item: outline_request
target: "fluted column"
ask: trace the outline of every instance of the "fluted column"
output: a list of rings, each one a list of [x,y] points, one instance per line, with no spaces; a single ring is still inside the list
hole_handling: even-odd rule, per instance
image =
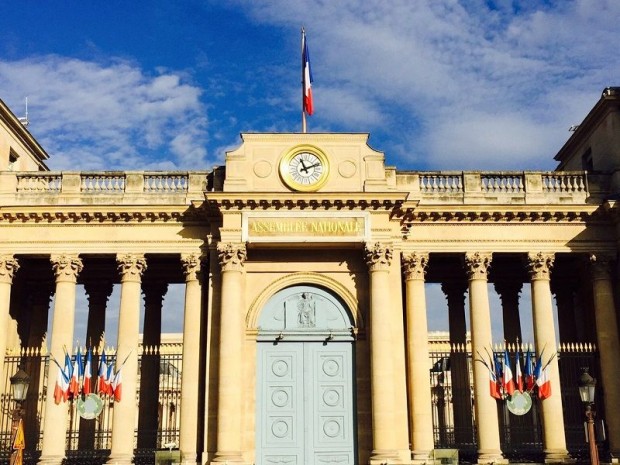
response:
[[[465,310],[465,293],[468,285],[464,279],[450,279],[443,282],[441,286],[447,300],[448,307],[450,342],[454,347],[450,355],[454,428],[454,433],[456,444],[467,444],[473,442],[473,425],[470,374],[468,364],[466,323]]]
[[[182,364],[183,368],[181,384],[180,443],[181,463],[196,464],[197,460],[198,421],[199,385],[199,357],[195,355],[200,352],[201,290],[201,256],[197,254],[182,254],[181,259],[186,282],[185,293],[184,324],[183,329],[183,359]]]
[[[597,340],[598,344],[605,405],[609,407],[609,413],[605,419],[608,424],[608,431],[610,454],[616,459],[620,458],[620,416],[611,414],[612,407],[620,405],[620,369],[620,342],[618,330],[618,323],[614,304],[613,287],[611,276],[611,257],[596,255],[591,255],[590,260],[591,261]]]
[[[550,283],[550,275],[554,260],[554,253],[528,253],[528,269],[531,281],[532,307],[533,315],[534,335],[537,355],[539,358],[544,349],[542,364],[546,364],[549,359],[557,350]],[[561,462],[568,458],[564,428],[562,402],[560,381],[557,356],[553,358],[547,369],[552,389],[552,395],[541,402],[545,459],[548,462]]]
[[[56,284],[51,339],[50,355],[62,364],[66,347],[69,351],[73,346],[76,288],[77,277],[83,267],[81,259],[76,255],[55,255],[50,257],[55,276]],[[68,410],[68,404],[62,402],[58,405],[55,405],[52,387],[56,381],[58,369],[54,363],[49,363],[47,372],[48,386],[48,394],[46,398],[43,431],[44,431],[41,457],[38,463],[60,465],[65,455],[66,434]]]
[[[410,437],[413,460],[424,462],[428,460],[430,452],[434,449],[433,426],[430,388],[426,386],[425,382],[428,378],[428,372],[430,364],[428,345],[428,336],[427,313],[425,291],[425,276],[429,255],[425,253],[402,253],[402,263],[406,288],[406,318],[407,340],[408,380],[408,393],[410,401]]]
[[[522,341],[522,335],[519,311],[519,295],[521,291],[523,283],[519,279],[519,275],[512,277],[504,277],[497,280],[494,284],[495,289],[501,299],[502,307],[503,322],[504,338],[507,343],[516,343],[517,340]]]
[[[11,293],[13,278],[19,267],[18,261],[11,255],[0,255],[0,379],[4,379],[4,359],[6,350],[7,338],[7,328],[9,316]]]
[[[121,278],[121,289],[116,361],[117,360],[116,370],[126,360],[125,364],[122,368],[122,398],[120,402],[115,402],[113,415],[111,452],[107,463],[115,465],[130,465],[132,461],[134,452],[134,431],[136,423],[137,407],[136,403],[137,385],[139,322],[141,291],[141,277],[147,266],[143,254],[118,254],[117,259],[118,268]]]
[[[242,362],[243,327],[243,298],[244,293],[242,275],[244,265],[247,255],[245,244],[239,243],[218,243],[218,255],[221,268],[221,302],[219,361],[217,425],[217,451],[214,458],[214,462],[242,462],[242,390],[243,385]]]
[[[138,428],[137,447],[147,449],[156,448],[158,425],[158,408],[160,381],[160,358],[162,310],[164,298],[168,289],[168,283],[154,279],[142,283],[144,298],[143,352],[140,369]]]
[[[466,269],[469,281],[469,296],[472,349],[472,354],[486,354],[492,350],[492,337],[490,311],[487,284],[488,271],[492,257],[491,253],[476,253],[466,253],[465,258]],[[499,427],[497,409],[497,401],[489,394],[489,372],[482,363],[473,363],[475,414],[477,426],[478,450],[478,463],[504,462],[500,444]]]
[[[382,464],[388,461],[396,463],[398,459],[398,451],[397,436],[393,431],[395,416],[394,397],[395,393],[393,383],[389,381],[394,379],[393,365],[391,348],[391,332],[390,319],[386,312],[390,312],[391,302],[389,279],[389,268],[393,254],[391,246],[379,243],[366,245],[365,254],[369,270],[370,286],[370,342],[371,376],[372,423],[373,449],[370,459],[370,464]]]
[[[112,281],[104,279],[89,279],[84,281],[84,286],[88,301],[89,307],[86,337],[86,343],[88,347],[98,347],[105,330],[105,313],[108,300],[113,290],[113,285]],[[88,419],[80,418],[78,446],[79,450],[94,450],[96,422]],[[93,354],[92,362],[93,380],[97,380],[97,371],[99,358]]]

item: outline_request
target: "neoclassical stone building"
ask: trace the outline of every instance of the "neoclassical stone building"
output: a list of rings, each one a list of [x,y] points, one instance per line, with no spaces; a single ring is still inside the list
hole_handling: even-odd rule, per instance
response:
[[[76,287],[83,285],[88,299],[88,338],[97,342],[105,331],[105,312],[118,311],[117,361],[123,360],[123,401],[114,403],[103,443],[94,439],[82,449],[105,450],[101,462],[129,465],[140,449],[178,449],[182,463],[309,464],[405,464],[430,462],[437,447],[458,448],[480,464],[522,460],[515,448],[518,421],[489,392],[489,371],[474,359],[493,350],[491,319],[502,318],[506,343],[517,344],[522,338],[519,295],[524,286],[530,286],[535,355],[548,359],[553,395],[541,401],[533,394],[536,413],[522,431],[538,431],[531,448],[540,462],[567,462],[583,448],[583,410],[577,399],[578,365],[584,363],[598,379],[597,410],[607,425],[607,438],[600,446],[603,459],[620,457],[620,346],[618,323],[618,198],[620,191],[620,90],[609,87],[558,153],[556,172],[405,172],[385,165],[384,154],[367,146],[367,134],[244,134],[239,148],[226,154],[225,166],[202,172],[55,172],[46,170],[47,153],[0,101],[0,368],[3,381],[13,374],[3,359],[9,348],[47,345],[52,358],[62,361],[65,349],[75,346]],[[156,346],[161,342],[161,305],[168,284],[184,284],[184,304],[175,311],[184,324],[178,441],[165,446],[140,437],[152,426],[158,409],[141,394],[162,372],[150,371],[138,348],[140,312],[144,306],[144,342]],[[43,464],[59,464],[74,451],[69,434],[85,435],[89,427],[69,428],[75,407],[72,403],[55,403],[51,394],[58,368],[48,361],[43,368],[23,408],[32,410],[30,455]],[[447,298],[451,343],[466,349],[451,355],[451,368],[442,368],[451,379],[452,426],[437,422],[429,370],[433,364],[429,350],[426,289],[429,283],[441,284]],[[560,346],[592,348],[588,356],[569,366]],[[490,312],[489,288],[501,296],[502,312]],[[114,285],[121,289],[116,307],[109,300]]]

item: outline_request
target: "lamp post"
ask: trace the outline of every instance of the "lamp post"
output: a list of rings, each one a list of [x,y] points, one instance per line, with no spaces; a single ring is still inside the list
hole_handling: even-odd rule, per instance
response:
[[[582,368],[582,373],[579,379],[579,392],[581,400],[585,407],[585,414],[587,421],[587,430],[591,465],[599,465],[598,449],[596,443],[594,424],[594,419],[596,415],[594,408],[594,404],[596,381],[588,372],[588,367]]]
[[[29,375],[20,367],[16,374],[10,377],[10,381],[14,400],[17,402],[12,417],[12,446],[14,445],[20,422],[23,414],[22,403],[26,399],[30,380]],[[22,464],[23,443],[16,446],[11,456],[10,465]]]

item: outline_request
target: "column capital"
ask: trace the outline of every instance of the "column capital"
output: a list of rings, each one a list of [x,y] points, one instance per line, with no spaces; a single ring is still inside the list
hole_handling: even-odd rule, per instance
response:
[[[142,281],[141,287],[144,297],[145,303],[157,305],[161,307],[165,295],[166,295],[168,288],[168,283],[165,281],[154,279]]]
[[[393,251],[391,245],[378,242],[365,245],[365,255],[366,263],[370,271],[387,270],[390,266],[393,255]]]
[[[420,280],[424,280],[429,258],[429,253],[409,252],[404,252],[401,254],[402,258],[402,268],[406,280],[416,279]]]
[[[185,276],[186,282],[198,280],[198,276],[201,270],[201,266],[202,258],[201,254],[195,253],[191,253],[187,254],[181,254],[181,263],[183,268],[183,272]]]
[[[502,278],[494,281],[494,287],[502,302],[506,299],[509,299],[519,295],[522,289],[523,285],[521,281],[502,277]]]
[[[116,258],[118,270],[121,276],[121,282],[141,282],[141,276],[147,268],[147,264],[143,254],[118,254]]]
[[[467,252],[465,255],[465,259],[466,273],[469,280],[480,279],[487,279],[489,269],[491,265],[492,257],[492,252]]]
[[[106,303],[108,299],[111,295],[113,291],[113,282],[109,279],[89,279],[84,281],[84,288],[89,302],[101,302]]]
[[[599,254],[590,254],[589,259],[592,276],[592,280],[611,280],[611,274],[613,258],[609,255]]]
[[[247,258],[247,249],[245,243],[218,243],[217,248],[219,263],[223,271],[241,271]]]
[[[532,252],[528,254],[528,261],[527,263],[528,271],[532,280],[538,280],[543,279],[550,280],[550,274],[554,264],[554,253],[545,253],[541,252],[535,253]]]
[[[50,260],[56,278],[56,282],[71,282],[76,283],[79,274],[83,268],[83,263],[77,254],[74,255],[65,254],[51,255]]]
[[[13,255],[5,254],[0,255],[0,282],[11,284],[15,274],[19,268],[19,264],[17,260]]]

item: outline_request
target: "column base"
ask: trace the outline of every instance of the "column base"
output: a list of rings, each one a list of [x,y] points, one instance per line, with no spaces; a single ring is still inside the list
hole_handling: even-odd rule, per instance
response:
[[[431,453],[433,451],[414,450],[412,452],[411,450],[412,463],[415,464],[432,463],[435,461],[434,460]]]
[[[570,457],[567,450],[563,449],[545,449],[544,452],[545,456],[544,461],[545,463],[550,464],[556,463],[565,464],[574,463],[576,460]]]
[[[233,463],[244,464],[246,463],[243,458],[241,452],[233,451],[223,451],[219,452],[216,452],[213,459],[210,463]]]
[[[42,455],[37,463],[39,465],[61,465],[62,462],[65,458],[65,456],[49,456],[51,455],[44,456]]]
[[[373,450],[369,459],[369,465],[406,465],[410,464],[410,460],[404,461],[401,458],[397,450]]]
[[[478,457],[477,462],[479,465],[486,464],[507,464],[509,463],[508,459],[504,458],[502,454],[501,450],[478,450]]]
[[[198,462],[197,456],[196,452],[186,452],[180,451],[180,460],[183,465],[196,465]]]
[[[107,465],[132,465],[133,459],[133,455],[125,454],[117,454],[115,455],[110,455],[107,461],[106,462]]]

